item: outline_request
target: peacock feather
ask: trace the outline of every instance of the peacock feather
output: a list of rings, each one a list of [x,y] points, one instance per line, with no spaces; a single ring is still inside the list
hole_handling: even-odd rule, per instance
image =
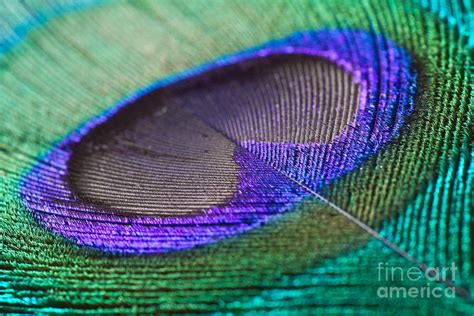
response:
[[[473,314],[473,259],[473,135],[472,52],[474,41],[471,1],[345,0],[146,1],[98,0],[4,1],[0,3],[0,175],[0,312],[96,314],[162,313],[383,314]]]

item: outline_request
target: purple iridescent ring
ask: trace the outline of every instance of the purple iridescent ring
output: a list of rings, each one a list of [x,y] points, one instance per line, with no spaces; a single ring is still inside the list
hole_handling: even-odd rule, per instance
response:
[[[330,29],[297,33],[220,59],[159,81],[131,95],[101,114],[93,118],[71,133],[49,152],[21,181],[22,199],[38,221],[52,231],[81,245],[119,253],[156,253],[186,249],[216,241],[255,228],[294,206],[309,195],[296,181],[316,191],[358,166],[396,136],[412,109],[416,84],[409,54],[382,36],[362,31]],[[116,173],[120,161],[131,166],[129,178],[137,187],[133,194],[120,187],[123,176],[100,175],[100,182],[92,183],[101,169],[88,173],[87,169],[99,165]],[[202,140],[185,142],[195,136],[172,126],[181,119],[187,119],[197,130],[209,128],[211,135],[201,132]],[[187,201],[177,184],[183,183],[186,193],[194,181],[199,184],[199,194],[173,215],[176,202]],[[220,169],[235,171],[225,192],[221,190]],[[188,155],[193,145],[193,154],[201,147],[207,161],[215,159],[215,165],[206,162],[204,167],[196,154]],[[161,174],[166,169],[181,179],[176,181]],[[142,140],[136,137],[146,124],[150,124]],[[308,94],[297,94],[302,85],[311,87]],[[265,87],[276,86],[279,93],[271,95]],[[192,180],[193,171],[210,171]],[[136,204],[137,199],[151,199],[149,203]],[[207,197],[205,183],[213,184]],[[140,186],[146,186],[150,194],[140,192]],[[110,183],[108,194],[104,193],[104,184]],[[129,152],[133,152],[133,160],[129,159]],[[136,213],[141,208],[151,210]],[[171,140],[176,140],[176,150]]]

